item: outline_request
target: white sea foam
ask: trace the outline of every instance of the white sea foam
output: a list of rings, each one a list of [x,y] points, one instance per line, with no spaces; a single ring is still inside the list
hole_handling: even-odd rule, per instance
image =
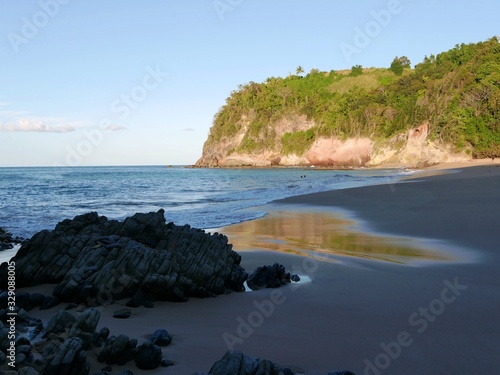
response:
[[[12,249],[0,251],[0,264],[6,262],[7,262],[14,256],[15,256],[21,245],[14,245],[14,248]]]

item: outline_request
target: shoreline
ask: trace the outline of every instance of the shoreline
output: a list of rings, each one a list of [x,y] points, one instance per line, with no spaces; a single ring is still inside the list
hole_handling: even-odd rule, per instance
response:
[[[500,161],[494,159],[488,158],[475,159],[472,158],[468,160],[456,162],[442,162],[435,164],[418,166],[407,164],[396,164],[390,163],[373,166],[358,166],[326,165],[314,165],[310,164],[298,165],[238,165],[233,166],[229,165],[221,166],[199,166],[195,164],[182,166],[181,167],[192,169],[307,169],[330,170],[366,170],[389,169],[403,169],[416,170],[439,169],[445,169],[460,168],[464,167],[500,163]]]
[[[354,214],[354,218],[361,219],[369,231],[387,234],[415,236],[424,238],[448,240],[452,241],[458,238],[472,244],[480,237],[469,227],[475,227],[478,233],[485,232],[489,234],[494,233],[492,226],[496,222],[494,212],[499,200],[487,184],[491,180],[496,180],[500,174],[500,163],[466,167],[461,164],[453,165],[453,168],[443,168],[427,170],[406,178],[395,184],[372,185],[363,187],[308,194],[274,201],[278,204],[295,204],[344,209]],[[456,212],[464,219],[471,215],[481,219],[482,214],[481,210],[474,207],[474,203],[480,203],[485,211],[489,212],[488,220],[482,219],[480,225],[469,219],[467,225],[457,222],[457,227],[463,228],[466,232],[454,230],[452,223],[458,218],[452,217],[446,217],[448,205],[453,204],[450,208],[459,211],[463,208],[474,208],[474,212]],[[436,225],[416,221],[412,223],[411,219],[417,220],[420,215],[411,209],[411,205],[417,205],[421,204],[430,212],[439,207],[440,221],[435,217],[429,217]],[[403,223],[396,219],[400,214],[397,210],[405,210],[408,215]],[[466,206],[457,210],[456,205]],[[472,237],[470,242],[465,233]],[[493,205],[489,204],[487,197],[491,200]]]
[[[250,356],[268,359],[302,374],[324,375],[333,370],[348,369],[357,374],[392,374],[419,375],[426,372],[463,374],[474,373],[490,373],[500,365],[496,355],[500,342],[500,328],[497,323],[498,307],[496,301],[500,300],[498,269],[500,254],[498,250],[498,221],[500,170],[496,165],[467,169],[461,172],[428,177],[420,175],[392,185],[376,185],[297,196],[273,203],[277,208],[284,203],[299,210],[308,206],[320,210],[348,209],[370,231],[439,239],[467,248],[484,257],[476,262],[450,263],[416,266],[403,266],[393,263],[356,258],[341,262],[324,262],[313,257],[274,251],[241,251],[235,247],[242,257],[242,265],[249,273],[258,266],[280,262],[291,272],[311,277],[311,283],[281,288],[282,302],[272,305],[272,312],[257,321],[250,320],[259,312],[258,307],[271,300],[271,289],[247,293],[236,293],[203,300],[193,298],[185,303],[157,302],[154,309],[134,308],[130,319],[122,320],[112,318],[112,312],[123,307],[125,301],[101,307],[103,312],[97,330],[109,326],[112,335],[126,334],[141,341],[158,328],[165,328],[173,337],[173,344],[163,349],[164,357],[175,363],[166,370],[139,371],[130,363],[124,366],[113,366],[114,371],[130,368],[137,374],[159,374],[165,372],[175,375],[206,371],[230,349],[240,350]],[[292,232],[301,229],[315,233],[315,225],[306,228],[283,215],[281,227],[289,226]],[[29,314],[46,320],[55,312],[64,308],[64,304],[53,309],[42,311],[34,310]],[[105,366],[96,362],[98,351],[88,352],[92,374]],[[27,291],[43,290],[48,285],[23,289]],[[263,218],[241,223],[250,227]],[[243,332],[243,323],[247,323],[248,331]]]
[[[234,247],[242,254],[254,251],[266,251],[292,254],[313,257],[318,260],[343,264],[355,263],[359,260],[377,261],[383,263],[410,266],[427,266],[478,262],[482,257],[470,249],[450,245],[447,240],[397,234],[374,230],[367,221],[357,216],[355,212],[345,208],[320,206],[299,203],[291,204],[277,202],[258,207],[268,213],[264,217],[216,229],[217,232],[223,233],[229,237]]]

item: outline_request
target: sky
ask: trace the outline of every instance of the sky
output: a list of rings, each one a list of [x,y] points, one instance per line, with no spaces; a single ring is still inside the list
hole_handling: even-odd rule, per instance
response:
[[[448,50],[461,43],[476,43],[500,34],[500,2],[493,0],[464,1],[458,0],[146,0],[0,0],[0,166],[186,165],[194,164],[200,156],[214,117],[232,91],[250,81],[263,82],[267,77],[293,75],[299,65],[308,73],[311,69],[330,70],[349,69],[356,64],[365,67],[389,67],[395,56],[407,56],[415,65],[426,57]]]

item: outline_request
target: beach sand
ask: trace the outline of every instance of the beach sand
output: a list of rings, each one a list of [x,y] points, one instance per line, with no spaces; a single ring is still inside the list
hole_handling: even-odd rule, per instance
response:
[[[257,266],[278,262],[294,273],[310,277],[311,281],[278,289],[226,295],[208,299],[192,299],[186,303],[156,302],[154,309],[136,308],[128,320],[112,319],[112,312],[122,306],[104,306],[98,329],[107,326],[115,336],[124,333],[141,341],[158,328],[166,328],[173,337],[173,344],[163,349],[164,357],[176,363],[172,367],[141,372],[129,363],[135,374],[190,374],[197,371],[207,371],[231,347],[248,355],[268,359],[301,373],[323,375],[333,370],[348,369],[357,374],[497,374],[500,367],[500,325],[497,318],[500,307],[500,193],[500,166],[485,164],[469,168],[463,168],[443,175],[427,177],[420,176],[400,183],[334,191],[290,198],[270,205],[271,215],[262,219],[227,228],[228,237],[243,259],[242,264],[249,273]],[[47,319],[59,307],[48,311],[33,310],[30,315]],[[88,352],[93,364],[92,373],[106,365],[95,363],[96,353]],[[325,236],[332,232],[347,238],[339,242]],[[412,251],[397,251],[409,244]]]

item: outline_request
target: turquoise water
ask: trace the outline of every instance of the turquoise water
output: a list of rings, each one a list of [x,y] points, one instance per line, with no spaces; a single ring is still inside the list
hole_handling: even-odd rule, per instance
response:
[[[168,168],[163,166],[141,166],[137,167],[52,167],[0,168],[0,225],[15,235],[28,237],[43,229],[51,229],[61,220],[92,211],[113,219],[122,219],[137,212],[147,212],[165,209],[166,219],[179,225],[188,224],[200,228],[213,228],[229,225],[263,216],[265,212],[249,208],[256,207],[277,199],[303,194],[350,187],[395,182],[408,172],[397,170],[344,170],[340,171],[293,168],[287,169],[194,169],[179,167]]]

